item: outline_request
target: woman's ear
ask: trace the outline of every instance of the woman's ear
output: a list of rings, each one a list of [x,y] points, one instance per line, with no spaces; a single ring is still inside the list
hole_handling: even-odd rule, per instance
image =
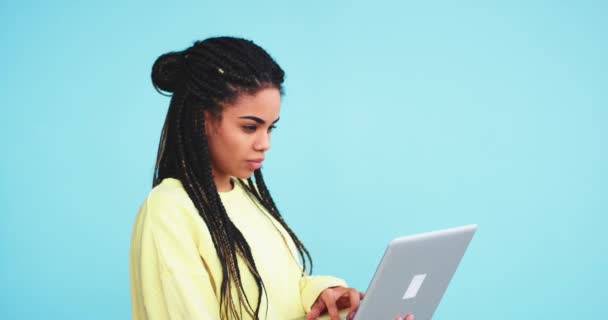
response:
[[[214,122],[214,118],[212,114],[209,112],[204,110],[205,133],[206,137],[209,138],[209,137],[213,131]]]

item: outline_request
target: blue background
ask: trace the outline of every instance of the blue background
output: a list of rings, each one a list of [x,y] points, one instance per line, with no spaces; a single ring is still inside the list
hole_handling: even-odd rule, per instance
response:
[[[608,210],[608,92],[608,6],[603,1],[375,1],[371,2],[203,1],[48,1],[0,1],[0,88],[2,112],[0,131],[0,319],[126,319],[130,317],[128,258],[130,234],[135,213],[150,188],[159,135],[169,100],[153,90],[148,74],[157,55],[189,46],[195,40],[223,34],[251,38],[270,52],[288,73],[281,118],[265,168],[268,184],[285,217],[313,254],[316,273],[338,275],[364,291],[388,240],[397,236],[471,223],[480,227],[436,314],[436,319],[607,319],[606,301],[608,246],[605,227]]]

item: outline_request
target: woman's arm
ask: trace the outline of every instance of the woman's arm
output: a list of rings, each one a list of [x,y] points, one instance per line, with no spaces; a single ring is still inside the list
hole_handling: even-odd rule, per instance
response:
[[[188,212],[183,212],[187,206],[180,205],[180,199],[171,194],[153,191],[140,209],[134,227],[131,244],[131,282],[132,312],[134,320],[147,319],[220,319],[219,310],[219,302],[214,289],[216,284],[199,253],[191,231],[194,230]]]

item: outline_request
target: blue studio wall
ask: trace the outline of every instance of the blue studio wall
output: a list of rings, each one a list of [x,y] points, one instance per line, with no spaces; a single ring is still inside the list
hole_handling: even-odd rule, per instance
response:
[[[0,1],[0,96],[2,100],[0,176],[0,319],[126,319],[130,317],[128,253],[133,217],[150,188],[159,135],[169,99],[154,92],[148,74],[157,55],[189,46],[195,40],[220,34],[251,38],[270,52],[287,72],[281,118],[265,168],[266,178],[282,212],[313,254],[316,273],[337,275],[364,291],[387,242],[397,236],[471,223],[480,227],[436,314],[435,319],[607,319],[608,311],[602,304],[608,284],[608,243],[605,230],[608,210],[608,41],[608,5],[602,1],[304,1],[163,1],[5,1]]]

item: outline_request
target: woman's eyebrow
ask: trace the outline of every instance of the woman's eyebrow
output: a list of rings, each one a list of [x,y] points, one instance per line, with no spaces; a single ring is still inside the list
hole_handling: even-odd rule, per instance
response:
[[[258,117],[254,116],[241,116],[240,119],[247,119],[252,120],[258,123],[259,124],[265,124],[266,122],[262,119]],[[277,123],[280,119],[280,117],[273,121],[273,124]]]

